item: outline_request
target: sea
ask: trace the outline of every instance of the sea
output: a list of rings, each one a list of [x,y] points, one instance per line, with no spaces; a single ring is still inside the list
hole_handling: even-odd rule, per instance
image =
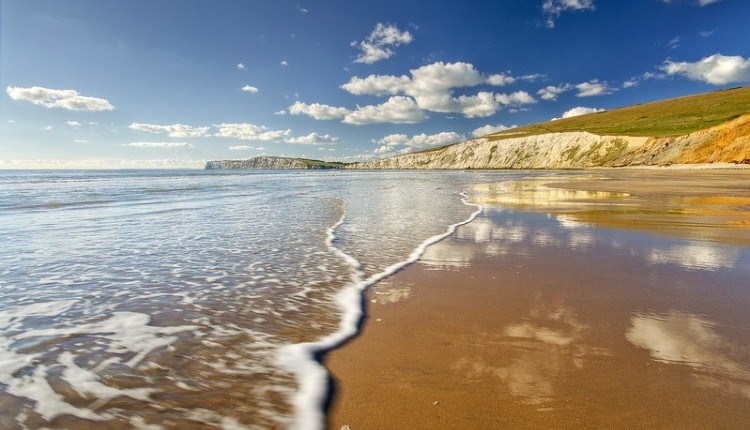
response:
[[[223,171],[177,170],[78,171],[0,171],[0,429],[76,428],[139,429],[198,429],[323,428],[329,393],[329,375],[320,363],[326,352],[356,335],[363,318],[363,290],[417,260],[428,245],[439,241],[478,215],[482,208],[467,201],[470,185],[556,174],[552,172],[404,171]]]

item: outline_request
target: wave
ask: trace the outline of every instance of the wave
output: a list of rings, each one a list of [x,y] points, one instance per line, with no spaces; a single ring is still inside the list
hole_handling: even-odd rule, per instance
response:
[[[482,205],[468,202],[468,195],[463,191],[460,195],[463,204],[478,208],[466,219],[451,225],[444,233],[430,237],[417,246],[405,260],[392,264],[380,272],[366,278],[360,267],[360,262],[334,245],[336,229],[344,223],[346,214],[342,206],[340,219],[327,229],[327,246],[329,250],[347,262],[352,270],[351,283],[336,295],[335,300],[342,314],[338,330],[314,342],[309,342],[286,345],[278,349],[276,358],[277,364],[294,375],[298,384],[298,389],[291,399],[295,417],[292,428],[303,430],[317,430],[325,427],[325,404],[329,395],[329,373],[321,362],[322,355],[340,346],[358,334],[360,325],[364,315],[362,295],[372,285],[417,261],[429,246],[442,240],[454,233],[457,228],[474,220],[483,210]]]

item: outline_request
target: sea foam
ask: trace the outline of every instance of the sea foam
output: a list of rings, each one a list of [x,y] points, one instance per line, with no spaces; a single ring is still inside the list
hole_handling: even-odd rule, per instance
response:
[[[294,374],[298,384],[298,388],[291,400],[295,412],[295,416],[292,428],[302,430],[313,430],[325,428],[325,416],[324,405],[328,397],[329,377],[327,370],[318,360],[321,355],[341,345],[348,340],[357,335],[359,326],[364,316],[364,310],[362,306],[362,294],[372,285],[417,261],[429,246],[438,242],[453,234],[458,227],[470,223],[484,210],[481,205],[469,202],[466,192],[460,194],[463,204],[477,208],[469,217],[462,221],[450,225],[445,232],[428,238],[416,247],[406,259],[393,264],[367,278],[360,269],[360,262],[335,246],[335,230],[345,222],[346,213],[342,210],[341,218],[327,230],[327,245],[330,250],[348,263],[352,271],[350,284],[335,296],[335,301],[342,313],[338,330],[316,341],[285,345],[277,351],[277,362],[280,367]]]

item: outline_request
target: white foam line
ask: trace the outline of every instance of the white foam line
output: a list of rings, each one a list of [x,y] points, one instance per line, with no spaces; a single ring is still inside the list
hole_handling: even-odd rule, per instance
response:
[[[315,358],[318,354],[338,347],[358,333],[358,326],[364,312],[362,305],[362,295],[369,287],[419,259],[429,245],[435,244],[454,233],[457,228],[474,220],[484,210],[481,205],[468,202],[466,193],[460,193],[463,204],[478,208],[467,219],[449,226],[446,232],[430,237],[413,250],[407,259],[389,266],[384,270],[365,279],[358,260],[334,246],[335,231],[344,221],[345,215],[343,211],[340,219],[327,230],[327,245],[331,251],[349,263],[352,269],[351,283],[336,295],[335,300],[343,314],[337,331],[316,341],[289,345],[280,348],[277,353],[277,362],[284,369],[294,374],[299,388],[290,400],[296,414],[291,429],[310,430],[324,429],[325,423],[324,404],[328,394],[328,370]]]

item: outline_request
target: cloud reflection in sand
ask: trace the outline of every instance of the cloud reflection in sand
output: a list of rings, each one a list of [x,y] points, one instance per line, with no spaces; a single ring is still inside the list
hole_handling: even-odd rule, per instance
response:
[[[686,365],[694,370],[697,385],[707,388],[714,388],[728,393],[737,394],[750,398],[750,368],[738,362],[738,355],[746,364],[750,352],[748,348],[729,341],[718,332],[715,323],[703,317],[684,312],[672,311],[665,314],[634,314],[631,319],[631,326],[625,336],[632,344],[648,350],[654,360],[665,363]]]
[[[713,245],[709,243],[700,243],[696,242],[685,245],[676,246],[665,248],[656,248],[651,251],[648,257],[649,261],[654,264],[676,264],[690,270],[706,270],[713,271],[724,268],[730,269],[734,268],[739,255],[738,249],[732,247]]]
[[[518,399],[520,403],[535,406],[539,409],[546,409],[549,403],[555,400],[555,382],[560,381],[563,374],[584,367],[587,357],[609,355],[608,349],[587,345],[584,338],[590,327],[583,323],[572,309],[564,306],[554,306],[550,308],[538,302],[525,319],[502,328],[498,337],[498,347],[508,351],[503,354],[509,358],[506,365],[491,365],[479,357],[462,357],[451,367],[455,371],[464,372],[468,378],[496,377],[504,384],[510,395]]]

